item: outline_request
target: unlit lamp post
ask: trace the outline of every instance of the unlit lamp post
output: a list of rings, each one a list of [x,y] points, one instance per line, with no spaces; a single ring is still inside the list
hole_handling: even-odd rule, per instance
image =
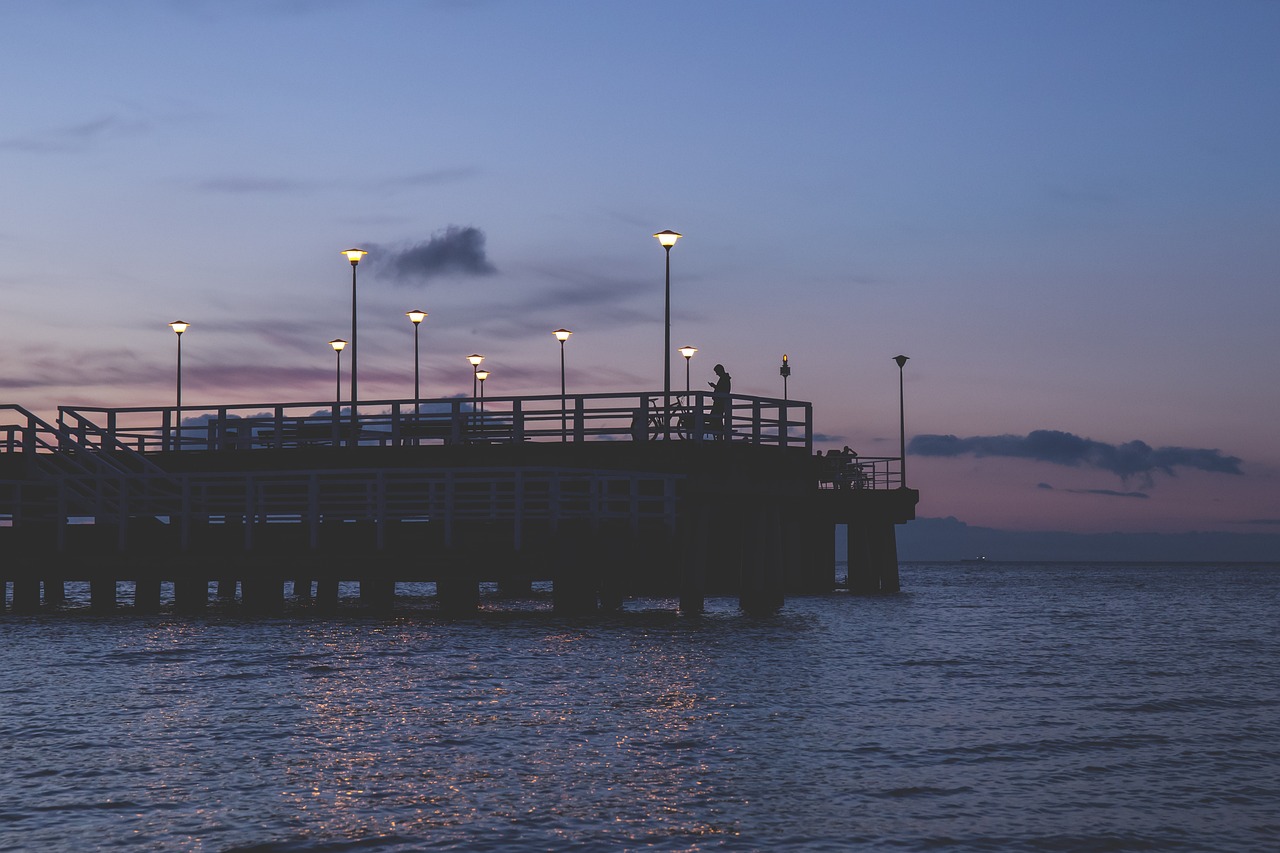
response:
[[[677,349],[681,356],[683,356],[686,362],[686,397],[690,394],[691,389],[690,384],[690,362],[693,355],[697,353],[698,349],[692,346],[687,345]]]
[[[341,252],[349,260],[352,270],[352,296],[350,345],[352,349],[350,360],[351,367],[350,390],[351,416],[353,434],[358,430],[358,417],[357,413],[358,397],[358,367],[357,363],[358,353],[357,330],[357,280],[356,269],[361,259],[367,252],[361,249],[353,248]]]
[[[189,328],[189,324],[184,321],[178,320],[169,324],[177,336],[176,388],[176,396],[175,449],[181,449],[182,394],[182,350],[181,346],[182,334]]]
[[[341,354],[343,350],[347,345],[347,341],[340,339],[335,339],[328,342],[335,352],[337,362],[336,367],[335,390],[335,404],[340,410],[341,398]]]
[[[899,367],[900,377],[899,389],[900,405],[900,488],[907,488],[905,444],[905,420],[903,376],[903,367],[910,358],[902,354],[893,358]]]
[[[554,330],[553,334],[560,344],[560,366],[562,417],[562,442],[567,441],[566,405],[565,356],[564,345],[573,332],[569,330],[563,328]]]
[[[427,313],[416,309],[406,312],[406,316],[410,319],[414,327],[414,381],[415,419],[420,413],[420,381],[419,338],[419,329],[422,322],[428,315]]]
[[[653,235],[660,243],[665,250],[666,263],[664,313],[664,434],[666,438],[670,438],[669,426],[670,394],[670,305],[670,250],[683,235],[670,230],[664,230]]]

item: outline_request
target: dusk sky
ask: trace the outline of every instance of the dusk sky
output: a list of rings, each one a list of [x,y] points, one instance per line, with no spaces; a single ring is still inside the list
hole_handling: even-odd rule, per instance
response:
[[[411,398],[413,333],[404,311],[421,308],[424,396],[470,393],[469,352],[485,353],[490,395],[558,392],[559,352],[552,329],[573,329],[566,351],[570,392],[637,391],[662,388],[663,251],[651,234],[669,228],[686,235],[672,251],[673,345],[694,344],[693,377],[702,388],[723,362],[739,393],[781,397],[780,361],[791,356],[790,397],[813,401],[820,447],[849,445],[867,457],[898,455],[898,353],[904,353],[910,484],[922,492],[919,514],[1009,530],[1280,532],[1280,95],[1280,2],[858,2],[703,2],[648,4],[585,0],[0,2],[4,17],[4,120],[0,128],[0,287],[4,301],[0,399],[50,415],[58,405],[172,405],[175,319],[192,324],[183,339],[185,405],[330,400],[333,388],[332,338],[349,336],[350,268],[339,251],[360,245],[360,397]]]

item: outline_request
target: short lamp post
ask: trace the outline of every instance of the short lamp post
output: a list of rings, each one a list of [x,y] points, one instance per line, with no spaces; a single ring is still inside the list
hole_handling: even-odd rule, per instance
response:
[[[339,338],[329,342],[336,355],[335,394],[335,404],[340,411],[341,397],[341,355],[343,350],[347,345],[347,341]],[[335,411],[335,419],[337,415]]]
[[[686,345],[678,349],[679,354],[686,360],[686,397],[690,394],[691,389],[690,382],[690,362],[693,355],[697,353],[698,349],[692,346]]]
[[[893,358],[899,368],[899,374],[900,430],[900,488],[907,488],[907,469],[905,449],[905,416],[904,401],[903,368],[909,357],[901,354]]]
[[[670,439],[670,330],[671,326],[670,317],[671,312],[670,285],[670,250],[683,235],[670,230],[664,230],[653,235],[660,243],[665,250],[666,258],[664,313],[664,411],[663,415],[664,427],[664,436]]]
[[[479,384],[479,391],[481,427],[483,428],[484,422],[484,385],[485,381],[490,375],[490,371],[484,370],[478,370],[475,374]]]
[[[560,363],[562,423],[562,442],[567,442],[567,427],[566,412],[567,406],[565,368],[565,343],[573,333],[569,330],[563,328],[555,330],[552,334],[560,342]]]
[[[791,374],[791,369],[789,363],[788,355],[784,353],[781,368],[778,370],[783,380],[784,392],[783,400],[785,404],[788,400],[788,391],[787,389],[788,379]]]
[[[189,324],[184,321],[178,320],[169,324],[177,336],[176,389],[176,399],[175,403],[176,409],[175,434],[175,449],[181,449],[182,398],[182,351],[181,342],[183,333],[189,328]]]
[[[428,314],[417,309],[406,312],[406,316],[410,319],[414,327],[414,398],[415,404],[414,413],[416,419],[420,413],[420,371],[419,348],[419,331],[421,323],[425,320]]]

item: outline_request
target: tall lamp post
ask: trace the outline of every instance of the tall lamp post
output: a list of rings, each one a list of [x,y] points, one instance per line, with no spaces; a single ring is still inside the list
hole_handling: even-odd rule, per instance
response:
[[[562,328],[556,330],[552,333],[560,344],[560,366],[562,417],[562,442],[567,442],[566,401],[565,360],[565,350],[564,345],[573,332],[569,330]]]
[[[429,315],[427,313],[417,309],[406,312],[406,316],[410,319],[414,327],[414,394],[415,406],[414,411],[415,419],[420,413],[420,391],[419,328],[423,320]]]
[[[787,389],[788,379],[791,374],[791,369],[789,363],[788,355],[784,353],[783,357],[782,364],[779,370],[780,375],[783,379],[784,391],[783,399],[785,404],[788,399],[788,394]]]
[[[683,235],[670,230],[665,230],[652,235],[657,239],[665,250],[666,258],[664,328],[664,437],[670,439],[670,419],[669,415],[670,405],[670,303],[670,250]]]
[[[466,357],[473,368],[473,386],[472,403],[473,421],[476,408],[475,402],[478,394],[477,387],[477,373],[480,365],[484,359],[484,356],[480,354],[473,354]]]
[[[360,249],[348,249],[341,253],[349,260],[352,270],[352,296],[350,345],[352,349],[350,360],[350,396],[352,429],[354,434],[358,429],[358,417],[357,413],[358,397],[358,379],[357,360],[358,354],[357,331],[357,282],[356,269],[361,259],[367,252]]]
[[[684,358],[686,362],[686,396],[690,395],[690,362],[692,357],[698,351],[696,347],[686,345],[677,350]]]
[[[184,321],[178,320],[169,324],[177,336],[176,388],[175,449],[181,449],[182,394],[182,353],[181,344],[182,334],[189,328],[189,324]]]
[[[335,384],[335,404],[340,410],[341,398],[341,354],[343,350],[347,345],[347,341],[340,339],[335,339],[328,342],[335,352],[337,361],[336,367]]]
[[[905,444],[905,419],[903,377],[903,367],[910,358],[902,354],[893,358],[899,367],[900,415],[900,488],[907,488]]]

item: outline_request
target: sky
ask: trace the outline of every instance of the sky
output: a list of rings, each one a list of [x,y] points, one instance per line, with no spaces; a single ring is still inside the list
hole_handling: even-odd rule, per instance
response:
[[[1280,342],[1280,3],[1105,0],[706,2],[647,4],[585,0],[1,2],[5,91],[0,137],[0,296],[4,300],[0,400],[50,415],[58,405],[171,406],[176,342],[167,323],[182,318],[184,405],[329,401],[336,369],[329,339],[350,336],[350,267],[339,251],[356,245],[371,252],[360,267],[360,397],[411,399],[413,331],[404,311],[427,310],[421,331],[423,396],[470,393],[469,352],[485,353],[490,395],[558,392],[560,326],[574,330],[565,352],[571,393],[661,389],[664,252],[651,235],[668,228],[686,235],[672,251],[672,345],[694,344],[693,382],[707,382],[723,362],[738,393],[781,397],[781,355],[790,356],[789,397],[814,402],[818,448],[850,446],[866,457],[898,455],[898,353],[910,356],[903,372],[910,486],[921,490],[920,515],[1010,531],[1280,533]]]

